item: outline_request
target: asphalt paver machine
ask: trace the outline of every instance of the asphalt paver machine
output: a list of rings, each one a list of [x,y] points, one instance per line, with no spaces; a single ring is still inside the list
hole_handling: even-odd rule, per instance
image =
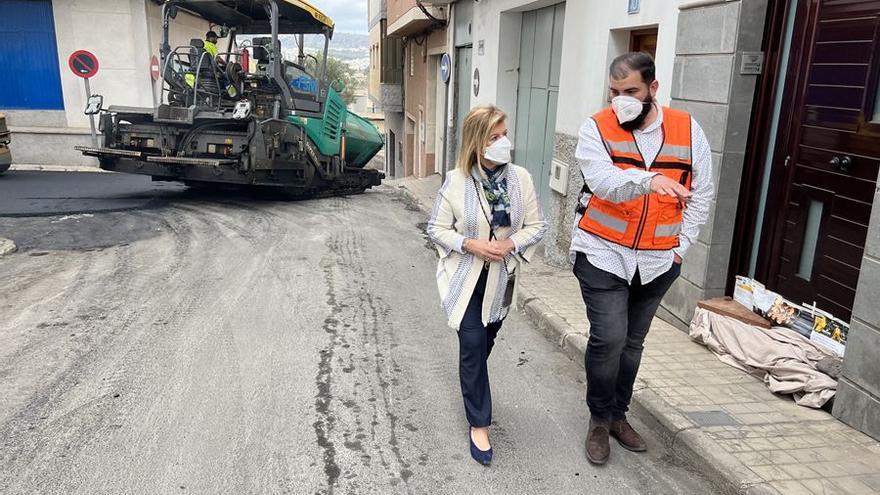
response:
[[[327,80],[327,55],[335,24],[327,15],[303,0],[168,0],[162,5],[163,35],[160,48],[161,102],[154,108],[113,106],[100,110],[99,129],[104,141],[100,147],[76,146],[84,155],[98,157],[101,169],[152,176],[154,180],[180,181],[191,185],[234,184],[275,187],[294,195],[352,194],[380,184],[384,175],[365,166],[384,145],[382,135],[372,123],[350,111],[332,82]],[[210,54],[201,39],[192,39],[188,45],[171,47],[169,32],[181,11],[197,16],[216,26],[221,36],[217,55]],[[291,35],[297,46],[289,61],[283,55],[280,35]],[[323,50],[306,51],[305,36],[323,40]]]

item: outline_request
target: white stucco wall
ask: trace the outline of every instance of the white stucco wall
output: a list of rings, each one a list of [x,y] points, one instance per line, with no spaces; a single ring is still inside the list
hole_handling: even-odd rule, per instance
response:
[[[558,107],[556,131],[575,136],[584,119],[607,104],[607,68],[612,59],[628,50],[629,36],[613,36],[611,30],[633,30],[645,27],[658,26],[658,34],[656,58],[657,72],[656,76],[659,83],[658,102],[664,105],[669,105],[675,53],[675,45],[679,11],[677,6],[687,0],[642,1],[640,13],[632,15],[627,14],[628,1],[624,0],[583,0],[567,2],[562,57],[560,92],[559,100],[567,103]]]
[[[566,102],[557,109],[557,131],[574,136],[586,117],[606,105],[607,85],[607,67],[612,58],[628,49],[628,34],[614,36],[613,30],[631,30],[658,26],[657,77],[660,84],[658,99],[661,104],[669,104],[679,4],[687,0],[644,1],[640,13],[632,15],[627,14],[628,0],[571,0],[566,2],[561,69],[559,102]],[[472,99],[472,104],[492,103],[500,106],[511,115],[510,122],[515,122],[515,98],[519,49],[519,16],[511,14],[561,3],[557,0],[494,0],[474,3],[473,39],[474,43],[473,68],[479,69],[481,82],[480,94]],[[484,53],[479,55],[479,44],[482,40]]]
[[[109,2],[104,0],[53,0],[56,36],[67,127],[88,127],[88,118],[82,112],[86,100],[82,79],[73,75],[66,64],[71,52],[81,49],[90,51],[97,56],[100,66],[98,74],[90,80],[91,91],[104,96],[105,105],[119,105],[152,107],[158,86],[151,81],[149,65],[151,55],[158,55],[161,38],[161,7],[147,0],[121,0]],[[187,44],[191,38],[202,38],[208,27],[208,23],[193,16],[182,13],[173,22],[171,33],[171,45]]]
[[[140,106],[150,106],[152,94],[149,77],[148,60],[139,48],[147,45],[147,37],[144,8],[144,0],[127,0],[110,2],[99,0],[53,0],[53,5],[60,72],[67,125],[71,127],[88,127],[88,118],[82,112],[86,100],[82,79],[73,75],[66,64],[71,52],[81,49],[87,50],[95,54],[99,61],[99,73],[90,80],[92,92],[104,95],[106,103]]]

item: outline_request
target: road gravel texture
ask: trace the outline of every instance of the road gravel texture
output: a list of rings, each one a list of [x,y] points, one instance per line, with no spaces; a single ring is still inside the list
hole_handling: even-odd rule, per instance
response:
[[[388,186],[360,196],[305,201],[268,201],[234,196],[199,197],[180,190],[157,192],[160,201],[147,201],[123,211],[64,212],[0,217],[0,236],[14,239],[20,250],[0,260],[0,494],[197,493],[574,493],[631,494],[712,493],[712,486],[671,459],[653,437],[649,454],[633,454],[614,445],[610,464],[598,469],[587,464],[582,446],[587,422],[582,369],[515,313],[506,320],[490,363],[494,402],[492,439],[496,454],[491,468],[481,467],[469,458],[467,432],[458,382],[456,334],[446,326],[433,283],[436,256],[425,241],[423,216]]]

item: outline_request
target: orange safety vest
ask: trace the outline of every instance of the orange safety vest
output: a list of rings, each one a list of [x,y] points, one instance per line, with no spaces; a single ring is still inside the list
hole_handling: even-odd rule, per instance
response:
[[[586,207],[581,207],[578,212],[583,214],[578,226],[583,230],[607,240],[633,249],[646,250],[668,250],[679,246],[683,209],[676,197],[650,193],[633,200],[616,203],[592,195]],[[658,155],[651,165],[650,171],[659,173],[676,181],[690,189],[692,178],[691,116],[684,111],[663,107],[663,118],[662,129],[664,141]],[[614,165],[624,170],[635,168],[647,170],[644,159],[632,133],[621,128],[612,109],[608,108],[595,114],[592,118],[596,123],[605,147]],[[583,192],[590,192],[585,183]]]

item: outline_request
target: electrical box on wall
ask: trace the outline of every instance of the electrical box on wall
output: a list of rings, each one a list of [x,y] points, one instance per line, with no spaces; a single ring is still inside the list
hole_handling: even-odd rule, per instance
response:
[[[554,159],[551,164],[549,185],[551,189],[564,196],[567,195],[568,190],[569,170],[568,164]]]

